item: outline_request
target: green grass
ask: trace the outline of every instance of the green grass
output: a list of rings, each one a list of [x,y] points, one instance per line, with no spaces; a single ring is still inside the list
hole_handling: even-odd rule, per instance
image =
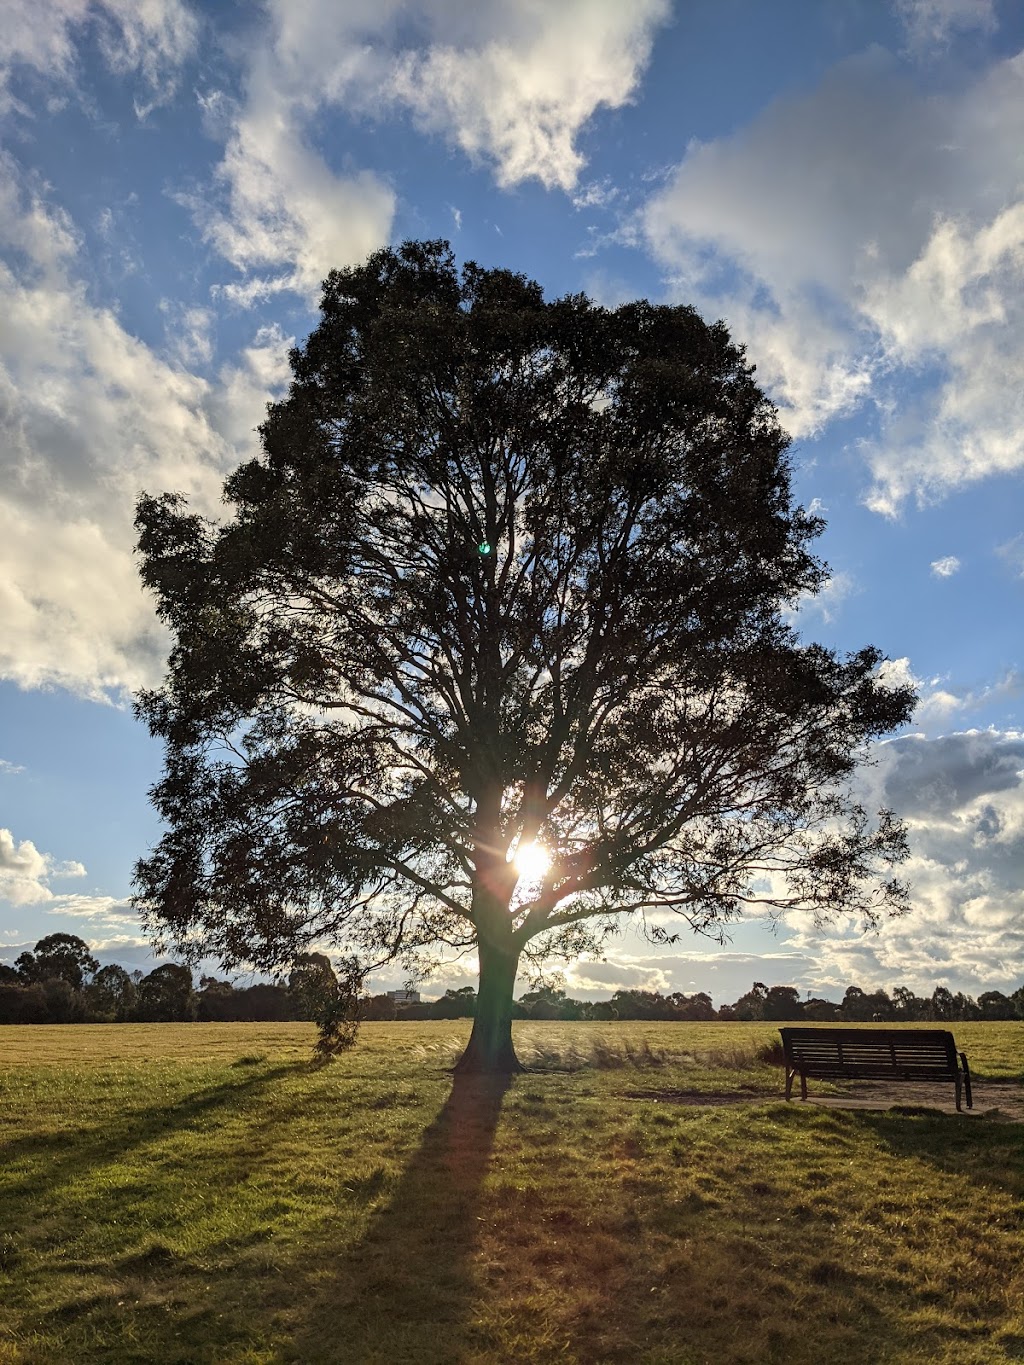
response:
[[[313,1029],[303,1025],[68,1026],[0,1029],[0,1363],[34,1365],[52,1362],[438,1362],[712,1362],[976,1362],[1024,1360],[1024,1126],[938,1112],[829,1109],[780,1101],[780,1071],[756,1060],[776,1031],[771,1025],[519,1024],[516,1046],[534,1069],[507,1087],[453,1083],[446,1069],[465,1039],[465,1024],[365,1025],[357,1050],[323,1070],[308,1065]],[[1019,1085],[1024,1058],[1024,1023],[955,1026],[978,1079]]]

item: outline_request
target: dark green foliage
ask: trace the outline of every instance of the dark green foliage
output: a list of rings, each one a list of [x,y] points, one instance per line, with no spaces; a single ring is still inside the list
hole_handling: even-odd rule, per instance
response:
[[[315,1052],[320,1061],[327,1061],[345,1051],[354,1044],[359,1021],[363,1016],[361,996],[364,974],[357,960],[350,956],[342,966],[340,974],[336,973],[328,957],[321,953],[303,953],[296,956],[288,980],[288,992],[294,1017],[308,1019],[318,1023],[318,1036]]]
[[[767,1021],[797,1020],[803,1018],[803,1008],[799,998],[799,991],[793,986],[773,986],[769,990],[764,1003],[763,1018]]]
[[[356,975],[345,992],[325,954],[305,954],[296,962],[287,987],[266,982],[240,988],[228,981],[204,976],[183,1015],[179,994],[159,986],[168,973],[156,968],[156,984],[115,964],[100,968],[78,993],[58,977],[29,987],[15,984],[23,979],[14,969],[0,976],[0,1023],[117,1022],[169,1022],[193,1015],[200,1022],[275,1022],[325,1019],[329,1031],[338,1016],[346,1020],[345,1037],[355,1038],[355,1020],[380,1022],[473,1018],[478,998],[472,986],[448,990],[440,999],[400,1005],[388,994],[351,996],[360,983]],[[522,993],[513,1004],[512,1018],[540,1021],[782,1021],[804,1020],[817,1023],[889,1021],[911,1023],[1017,1020],[1024,1017],[1024,986],[1009,996],[997,990],[984,991],[977,999],[938,987],[932,997],[918,997],[905,987],[897,987],[891,997],[883,990],[868,994],[857,986],[848,987],[841,1003],[818,998],[801,1001],[796,987],[755,984],[750,992],[717,1010],[706,991],[691,996],[620,988],[606,1001],[580,1001],[549,985]],[[177,968],[177,980],[184,983],[186,969]]]
[[[363,980],[363,971],[355,959],[348,958],[338,976],[331,972],[332,985],[322,978],[318,993],[311,998],[313,1004],[312,1017],[317,1026],[318,1032],[314,1052],[316,1059],[321,1062],[328,1062],[347,1051],[354,1045],[360,1019],[360,1003]]]
[[[428,1017],[435,1019],[473,1018],[476,1012],[477,992],[472,986],[447,990],[442,998],[432,1003]]]
[[[45,1016],[48,1021],[55,1023],[74,1023],[83,1022],[86,1018],[86,1011],[81,992],[77,991],[68,980],[52,975],[38,984],[45,1003]]]
[[[48,1019],[46,997],[41,986],[17,986],[6,984],[0,984],[0,1024],[24,1024],[54,1022]]]
[[[25,983],[40,983],[52,978],[62,980],[75,990],[80,989],[86,976],[96,971],[99,965],[85,941],[77,936],[64,933],[54,933],[38,941],[33,952],[22,953],[16,960],[15,966]]]
[[[755,982],[750,991],[746,993],[732,1006],[729,1018],[741,1021],[763,1020],[764,1016],[765,1004],[768,997],[768,989],[762,982]]]
[[[137,987],[130,974],[122,967],[115,963],[98,968],[86,990],[89,1009],[93,1018],[103,1018],[115,1022],[124,1022],[132,1018],[138,994]]]
[[[379,993],[362,1001],[360,1005],[360,1019],[379,1022],[387,1022],[394,1021],[398,1016],[398,1009],[395,1000],[385,993]]]
[[[549,1019],[582,1018],[586,1008],[579,1002],[568,998],[564,990],[545,986],[533,991],[526,992],[520,996],[517,1002],[524,1012],[524,1016],[537,1020]]]
[[[324,953],[306,953],[296,956],[289,974],[287,988],[295,1009],[295,1017],[311,1019],[315,1017],[324,999],[336,994],[338,981],[330,960]]]
[[[807,1022],[824,1023],[837,1022],[840,1018],[839,1005],[829,1000],[816,997],[803,1002],[803,1012],[802,1016]]]
[[[980,993],[977,1003],[980,1018],[988,1020],[1010,1020],[1018,1016],[1012,999],[996,989]]]
[[[294,999],[283,986],[267,983],[259,983],[238,989],[228,982],[204,977],[200,983],[200,989],[195,998],[195,1014],[198,1021],[209,1022],[243,1021],[248,1022],[281,1022],[300,1017],[296,1012]]]
[[[317,1054],[323,1061],[344,1051],[354,1043],[358,1024],[358,995],[363,980],[356,963],[352,963],[351,977],[347,985],[339,980],[328,957],[321,953],[301,953],[296,956],[288,980],[288,991],[295,1017],[313,1020],[318,1024]]]
[[[156,968],[139,982],[135,1018],[141,1022],[183,1021],[194,1017],[193,979],[191,970],[186,966],[167,962]]]
[[[137,519],[142,575],[175,639],[165,686],[139,697],[138,712],[166,745],[166,774],[152,794],[168,832],[136,870],[137,904],[156,933],[182,951],[276,971],[319,942],[333,942],[369,964],[477,947],[482,975],[469,1065],[514,1066],[508,1023],[518,959],[596,949],[626,914],[671,910],[685,927],[716,935],[749,904],[859,913],[869,923],[904,906],[904,888],[885,871],[905,854],[901,826],[885,811],[872,821],[845,787],[868,741],[907,720],[912,694],[879,686],[874,649],[845,658],[797,640],[784,609],[821,586],[827,570],[808,550],[822,523],[791,503],[786,435],[723,324],[706,325],[691,308],[633,303],[609,312],[579,295],[545,303],[539,286],[509,271],[456,268],[447,243],[410,243],[327,277],[319,326],[292,356],[293,386],[262,426],[263,454],[226,481],[227,521],[215,527],[171,494],[141,498]],[[549,873],[518,892],[512,849],[536,839],[554,854]]]
[[[841,1007],[841,1017],[847,1022],[882,1022],[895,1017],[895,1004],[884,990],[868,993],[856,986],[850,986],[846,990]]]
[[[195,997],[195,1018],[201,1022],[225,1022],[234,1018],[234,1010],[235,998],[238,993],[230,982],[206,976],[200,978],[199,989]]]

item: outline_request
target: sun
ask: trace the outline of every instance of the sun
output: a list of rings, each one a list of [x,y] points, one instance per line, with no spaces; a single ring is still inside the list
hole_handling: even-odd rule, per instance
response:
[[[552,863],[549,853],[542,846],[534,841],[518,847],[513,860],[516,868],[521,878],[530,881],[541,880]]]

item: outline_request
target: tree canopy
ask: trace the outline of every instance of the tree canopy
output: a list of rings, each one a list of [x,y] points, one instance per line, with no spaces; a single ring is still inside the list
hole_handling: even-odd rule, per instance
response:
[[[63,933],[56,933],[44,937],[36,943],[34,951],[22,953],[16,960],[15,967],[25,980],[31,982],[40,982],[50,979],[64,980],[74,989],[80,989],[86,976],[96,972],[99,966],[98,960],[91,954],[89,947],[79,936]]]
[[[508,1019],[520,958],[596,951],[626,915],[643,915],[652,935],[670,938],[679,926],[716,935],[749,905],[859,914],[869,923],[904,906],[905,890],[890,870],[905,852],[902,828],[888,811],[870,815],[852,798],[848,782],[869,741],[908,719],[913,694],[878,683],[879,653],[868,647],[846,658],[796,636],[787,609],[822,586],[827,570],[809,548],[823,524],[792,501],[786,434],[724,324],[707,325],[692,308],[635,302],[610,311],[579,295],[546,302],[539,285],[507,270],[457,266],[446,242],[407,243],[326,278],[318,327],[291,355],[292,385],[261,426],[262,453],[226,480],[224,522],[205,521],[172,492],[139,500],[141,574],[174,638],[165,685],[138,697],[138,712],[166,745],[166,773],[152,794],[167,833],[136,869],[137,903],[160,938],[186,953],[281,970],[298,955],[333,943],[367,963],[417,959],[442,947],[478,953],[481,985],[465,1069],[515,1067]]]

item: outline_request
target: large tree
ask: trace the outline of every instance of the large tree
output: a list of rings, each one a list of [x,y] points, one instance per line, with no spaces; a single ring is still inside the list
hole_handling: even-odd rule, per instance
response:
[[[821,587],[827,570],[809,548],[822,523],[792,502],[786,435],[724,324],[707,325],[692,308],[636,302],[609,311],[578,295],[546,302],[539,285],[506,270],[456,267],[447,243],[408,243],[327,277],[318,327],[291,355],[292,385],[261,426],[262,454],[226,480],[224,521],[205,521],[174,494],[142,497],[138,510],[142,575],[175,639],[164,687],[140,696],[138,710],[166,746],[166,773],[152,795],[168,830],[137,870],[137,904],[177,950],[276,969],[318,944],[332,943],[365,961],[414,960],[440,947],[477,953],[480,978],[475,1022],[462,1069],[514,1069],[510,1024],[513,985],[521,958],[592,951],[629,915],[644,914],[650,932],[667,938],[673,921],[714,934],[751,904],[877,917],[901,908],[905,891],[890,872],[905,850],[901,828],[887,811],[871,818],[850,795],[850,775],[870,740],[907,720],[913,695],[879,685],[876,650],[841,657],[794,634],[788,609]]]
[[[15,966],[24,981],[34,983],[55,979],[63,980],[76,990],[81,989],[87,976],[97,972],[100,963],[92,954],[87,943],[78,936],[65,933],[56,933],[44,937],[36,943],[34,951],[22,953],[16,960]]]

